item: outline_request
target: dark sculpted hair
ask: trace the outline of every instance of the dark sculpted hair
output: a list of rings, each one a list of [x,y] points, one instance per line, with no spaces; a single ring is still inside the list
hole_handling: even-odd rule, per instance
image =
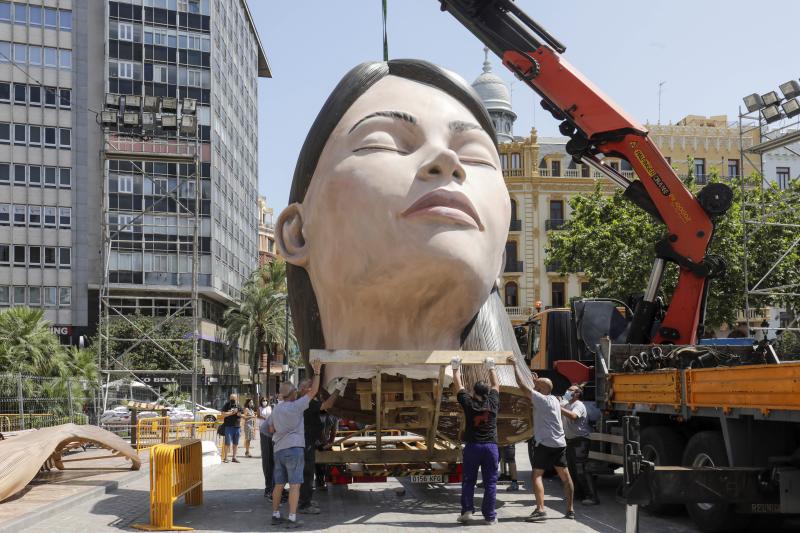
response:
[[[289,203],[301,203],[304,199],[316,169],[320,157],[329,137],[344,115],[357,99],[380,80],[391,75],[428,85],[441,90],[465,106],[496,144],[496,134],[490,117],[479,97],[464,80],[444,69],[423,60],[398,59],[385,62],[362,63],[349,71],[340,81],[324,104],[310,129],[299,155],[292,182]],[[304,268],[287,263],[287,277],[290,302],[296,337],[303,356],[308,359],[309,349],[324,348],[325,344],[318,306],[310,279]],[[516,355],[520,354],[514,333],[502,302],[495,288],[472,321],[466,325],[462,337],[462,348],[472,350],[512,350]]]

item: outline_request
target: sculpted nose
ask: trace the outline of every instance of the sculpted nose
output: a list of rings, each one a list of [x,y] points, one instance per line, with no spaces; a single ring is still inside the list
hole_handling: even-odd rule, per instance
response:
[[[423,164],[418,173],[417,178],[425,180],[441,179],[443,178],[448,180],[453,179],[460,181],[464,180],[466,173],[458,158],[457,154],[453,150],[445,149],[440,151],[430,160]]]

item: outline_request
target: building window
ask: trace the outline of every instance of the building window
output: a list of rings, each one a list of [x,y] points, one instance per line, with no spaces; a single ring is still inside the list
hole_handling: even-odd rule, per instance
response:
[[[44,263],[46,267],[56,267],[56,247],[44,247]]]
[[[65,207],[59,207],[59,228],[71,228],[71,208]]]
[[[508,154],[498,154],[500,155],[501,169],[505,170],[508,169]]]
[[[707,181],[706,171],[705,160],[704,158],[694,158],[694,166],[695,182],[698,184],[705,184]]]
[[[563,200],[551,200],[549,203],[549,218],[552,220],[564,220],[564,204]]]
[[[28,219],[29,225],[37,227],[41,226],[41,220],[42,206],[29,206]]]
[[[6,244],[0,244],[0,265],[6,265],[6,266],[10,264],[10,245]]]
[[[551,285],[551,305],[554,307],[565,307],[565,282],[553,282]]]
[[[13,210],[14,222],[14,226],[25,226],[26,220],[27,209],[25,205],[15,205]]]
[[[27,100],[27,86],[24,84],[14,83],[14,103],[18,105],[24,105]]]
[[[0,226],[5,226],[9,225],[10,221],[10,208],[11,210],[10,204],[4,203],[0,205]]]
[[[518,246],[517,242],[513,241],[507,241],[505,248],[506,261],[505,272],[521,272],[521,266],[518,261]]]
[[[10,140],[10,124],[6,123],[0,123],[0,144],[9,144]]]
[[[560,177],[561,175],[561,161],[559,160],[553,159],[555,160],[551,160],[551,176],[554,177]]]
[[[118,62],[118,77],[124,79],[133,79],[133,64],[129,62]]]
[[[55,307],[57,304],[57,292],[56,287],[43,287],[44,295],[44,305],[47,307]]]
[[[199,70],[189,69],[187,72],[187,85],[193,87],[201,87],[201,73]]]
[[[27,173],[27,168],[25,165],[16,164],[14,167],[14,181],[15,185],[23,185],[26,183]]]
[[[776,174],[777,182],[779,189],[784,190],[789,187],[790,173],[790,167],[776,167]]]
[[[14,300],[13,304],[22,305],[26,304],[26,287],[22,286],[14,286]]]
[[[511,168],[514,169],[518,169],[522,168],[521,155],[518,153],[512,153],[511,156]]]
[[[41,146],[41,126],[37,126],[31,125],[29,128],[29,144],[35,146]]]
[[[0,184],[8,184],[10,181],[10,165],[7,163],[0,163]]]
[[[29,45],[28,48],[29,60],[29,64],[35,66],[42,66],[42,48],[39,46],[33,46]]]
[[[45,107],[55,107],[57,98],[57,89],[52,87],[44,87],[45,95]]]
[[[14,257],[14,264],[20,266],[24,266],[26,259],[26,246],[22,245],[14,245],[13,249]]]
[[[45,136],[44,140],[45,146],[52,147],[56,147],[56,132],[57,128],[53,127],[45,127]]]
[[[28,181],[30,185],[41,186],[41,167],[37,166],[29,166],[28,169],[29,178]]]
[[[505,284],[504,290],[505,294],[505,307],[518,307],[518,287],[517,283],[512,281]]]
[[[71,128],[59,128],[60,137],[59,142],[60,140],[59,148],[71,148]]]
[[[71,249],[68,247],[59,247],[59,267],[66,268],[71,267]]]
[[[61,108],[67,109],[71,109],[71,89],[60,89],[60,95],[59,104]]]
[[[42,102],[41,101],[41,86],[29,86],[29,101],[31,105],[40,106]]]
[[[59,168],[59,187],[64,188],[71,188],[71,168]]]
[[[740,172],[739,167],[739,159],[728,159],[728,177],[738,177]]]
[[[45,167],[45,179],[44,183],[45,187],[56,187],[56,167]]]
[[[118,39],[125,41],[133,41],[133,25],[129,23],[125,23],[119,22],[118,25]]]
[[[13,46],[13,50],[14,54],[13,56],[14,60],[17,64],[23,64],[27,63],[27,45],[23,44],[16,44],[16,42]]]
[[[119,175],[118,180],[118,193],[133,193],[133,175]]]
[[[44,207],[44,227],[56,227],[56,207]]]
[[[0,82],[0,103],[9,103],[11,94],[11,87],[10,83],[4,82]]]
[[[71,31],[72,27],[72,12],[68,10],[59,10],[59,28],[64,31]]]
[[[38,6],[29,6],[29,24],[33,26],[42,27],[42,7]]]
[[[44,22],[46,28],[57,28],[58,22],[58,13],[57,9],[51,8],[44,8],[45,13]]]
[[[8,286],[0,286],[0,305],[6,305],[4,306],[10,305],[10,291]]]
[[[4,2],[0,2],[0,22],[11,22],[11,4],[6,1],[2,1]]]
[[[26,143],[27,137],[27,128],[25,124],[14,124],[14,144],[23,145]]]
[[[59,304],[63,306],[67,306],[71,304],[71,287],[59,287]]]
[[[44,62],[46,67],[58,67],[58,51],[56,48],[46,47],[44,49]]]
[[[28,287],[28,303],[33,306],[37,306],[41,305],[41,287]]]
[[[41,266],[41,246],[29,246],[28,251],[28,264],[32,266]]]

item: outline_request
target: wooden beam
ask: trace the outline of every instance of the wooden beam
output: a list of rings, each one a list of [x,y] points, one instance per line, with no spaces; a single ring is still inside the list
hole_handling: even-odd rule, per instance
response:
[[[462,363],[467,365],[482,364],[486,357],[492,357],[497,365],[506,365],[508,356],[512,355],[512,351],[448,351],[444,350],[434,351],[352,350],[330,350],[312,349],[310,353],[310,359],[319,359],[324,363],[338,363],[380,366],[399,366],[424,364],[449,365],[453,357],[461,358]]]
[[[382,402],[383,404],[382,391],[382,375],[379,368],[376,378],[376,415],[377,419],[376,430],[376,443],[377,451],[380,452],[382,448],[381,437],[383,417]]]
[[[410,379],[404,376],[403,379],[403,400],[407,402],[411,402],[414,400],[413,395],[412,383]]]
[[[441,398],[444,385],[445,370],[446,366],[442,365],[439,371],[438,381],[436,383],[436,388],[434,402],[434,417],[431,425],[428,431],[427,440],[427,447],[432,450],[441,410]]]

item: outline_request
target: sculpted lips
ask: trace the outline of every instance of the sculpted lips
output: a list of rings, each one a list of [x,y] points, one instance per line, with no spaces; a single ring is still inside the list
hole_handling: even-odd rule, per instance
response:
[[[467,196],[462,192],[439,188],[422,196],[400,215],[409,218],[420,216],[426,216],[438,218],[453,223],[478,228],[481,232],[484,228],[475,208]]]

